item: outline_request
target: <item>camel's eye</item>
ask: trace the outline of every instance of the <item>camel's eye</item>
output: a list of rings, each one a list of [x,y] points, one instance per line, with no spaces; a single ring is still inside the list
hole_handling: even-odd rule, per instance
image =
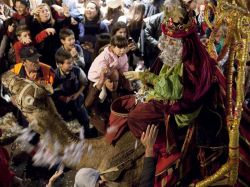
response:
[[[33,105],[34,101],[34,98],[33,97],[29,95],[30,96],[26,96],[24,99],[24,103],[27,105]]]

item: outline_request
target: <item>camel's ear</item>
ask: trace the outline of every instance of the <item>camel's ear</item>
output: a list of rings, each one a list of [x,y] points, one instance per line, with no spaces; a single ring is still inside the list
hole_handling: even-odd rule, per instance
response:
[[[48,84],[47,84],[45,85],[44,86],[45,90],[47,91],[49,95],[52,95],[54,92],[52,85]]]
[[[37,87],[34,94],[34,98],[35,98],[39,99],[51,94],[53,94],[53,89],[51,85],[44,85]]]
[[[42,87],[37,87],[35,90],[34,94],[34,98],[39,99],[43,98],[47,95],[47,91]]]

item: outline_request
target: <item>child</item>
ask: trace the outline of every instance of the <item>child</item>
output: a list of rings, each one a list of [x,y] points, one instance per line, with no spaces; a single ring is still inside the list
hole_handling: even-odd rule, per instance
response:
[[[21,25],[17,27],[16,32],[17,40],[14,44],[13,47],[15,52],[16,62],[16,63],[20,63],[20,50],[25,46],[27,46],[39,43],[43,41],[51,32],[50,29],[46,29],[41,32],[40,33],[36,35],[35,39],[34,40],[36,41],[32,42],[32,41],[29,28],[25,25]]]
[[[82,92],[87,84],[87,80],[86,76],[83,71],[79,68],[75,66],[71,54],[62,48],[61,48],[56,51],[55,58],[58,67],[55,71],[55,78],[53,86],[55,91],[54,96],[54,100],[58,111],[66,121],[68,117],[68,113],[71,112],[74,117],[78,119],[79,123],[84,127],[85,138],[90,136],[89,125],[89,117],[83,103],[84,99]]]
[[[111,39],[110,44],[96,57],[89,70],[88,75],[88,79],[93,82],[97,82],[99,79],[102,69],[107,69],[110,71],[114,71],[112,70],[117,69],[121,75],[125,72],[128,71],[129,66],[128,63],[128,58],[126,54],[128,45],[128,42],[126,38],[121,36],[113,36]]]
[[[29,26],[30,22],[32,21],[32,17],[29,12],[29,2],[25,0],[16,0],[15,3],[15,7],[16,13],[14,13],[10,19],[6,20],[7,27],[6,25],[7,31],[7,36],[13,41],[14,41],[15,29],[17,26],[25,24]]]
[[[75,44],[75,39],[74,32],[72,30],[64,28],[65,29],[61,29],[59,34],[60,40],[62,44],[61,48],[62,48],[68,52],[70,53],[74,60],[75,65],[79,66],[82,70],[84,69],[85,65],[84,57],[82,49],[79,44]]]

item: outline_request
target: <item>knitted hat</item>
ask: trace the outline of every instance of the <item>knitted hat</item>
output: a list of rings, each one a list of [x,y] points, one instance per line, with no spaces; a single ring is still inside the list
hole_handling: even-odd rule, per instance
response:
[[[74,187],[95,187],[97,182],[100,175],[100,174],[97,170],[90,168],[84,168],[80,169],[77,173],[75,177],[75,180]]]

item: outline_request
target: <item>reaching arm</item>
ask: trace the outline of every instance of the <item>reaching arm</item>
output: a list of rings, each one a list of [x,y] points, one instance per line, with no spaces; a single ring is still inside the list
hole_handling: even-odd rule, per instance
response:
[[[124,75],[127,79],[132,80],[140,80],[145,84],[149,84],[153,86],[153,88],[151,91],[153,97],[156,97],[161,100],[177,100],[181,98],[182,97],[183,87],[182,81],[183,73],[183,65],[184,64],[180,63],[170,68],[167,66],[163,66],[163,67],[160,74],[156,75],[147,71],[145,72],[137,72],[133,71],[125,72]]]
[[[158,130],[157,126],[153,125],[148,125],[146,132],[143,132],[141,139],[142,144],[145,146],[145,156],[144,160],[143,171],[142,173],[139,187],[143,187],[154,186],[154,181],[156,165],[156,160],[154,157],[153,147],[155,143],[158,134]]]

